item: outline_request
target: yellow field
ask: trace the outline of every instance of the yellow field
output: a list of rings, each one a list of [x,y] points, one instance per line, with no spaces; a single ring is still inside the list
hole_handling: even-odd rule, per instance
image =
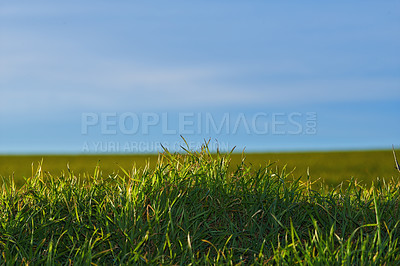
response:
[[[357,151],[335,152],[314,152],[292,153],[253,153],[245,155],[245,164],[251,164],[256,167],[265,166],[269,163],[274,163],[274,167],[279,167],[280,169],[286,165],[287,171],[293,171],[292,175],[296,178],[307,176],[307,168],[309,168],[312,181],[320,178],[327,184],[336,185],[343,181],[348,180],[353,177],[363,181],[364,183],[369,184],[378,177],[388,179],[395,178],[399,178],[399,174],[394,167],[393,155],[391,150],[385,151]],[[104,175],[108,175],[120,170],[121,167],[129,171],[135,165],[142,168],[149,162],[151,167],[156,164],[159,155],[46,155],[42,156],[38,155],[33,156],[17,155],[9,156],[3,154],[0,158],[0,176],[7,178],[13,175],[18,185],[21,185],[24,181],[24,177],[30,177],[32,174],[32,165],[35,171],[38,164],[43,158],[43,170],[49,172],[54,175],[60,175],[63,171],[67,171],[67,163],[76,175],[93,172],[96,165],[99,164]],[[231,169],[234,169],[242,161],[242,154],[238,153],[234,153],[231,157]]]

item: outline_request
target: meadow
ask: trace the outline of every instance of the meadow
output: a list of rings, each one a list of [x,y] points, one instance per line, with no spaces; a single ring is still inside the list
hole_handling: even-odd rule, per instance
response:
[[[307,152],[285,153],[232,153],[230,157],[231,161],[230,170],[234,169],[244,159],[245,163],[256,167],[264,167],[272,163],[273,168],[281,169],[285,166],[287,171],[291,172],[291,176],[305,178],[308,172],[312,180],[332,186],[336,186],[343,182],[355,178],[365,184],[370,185],[372,181],[379,177],[387,179],[398,176],[398,173],[394,167],[393,155],[391,150],[384,150],[380,151]],[[130,170],[134,167],[139,168],[143,168],[147,165],[152,169],[157,163],[158,159],[158,155],[153,154],[141,155],[105,155],[98,154],[96,155],[0,155],[0,176],[7,178],[13,176],[17,186],[21,186],[24,182],[24,178],[28,178],[33,175],[39,163],[43,161],[42,166],[43,171],[51,173],[53,175],[60,175],[68,170],[68,166],[72,169],[76,175],[80,175],[92,173],[94,168],[99,164],[104,177],[114,173],[120,172],[120,166],[124,169]]]
[[[400,193],[399,173],[395,170],[391,151],[278,154],[212,154],[205,145],[201,151],[187,151],[182,154],[172,154],[167,151],[157,156],[54,156],[44,157],[2,156],[1,168],[3,180],[0,198],[0,264],[52,265],[56,264],[103,265],[179,264],[232,265],[262,264],[285,265],[301,264],[312,265],[391,265],[400,263],[400,213],[399,209]],[[345,180],[344,185],[335,185]]]

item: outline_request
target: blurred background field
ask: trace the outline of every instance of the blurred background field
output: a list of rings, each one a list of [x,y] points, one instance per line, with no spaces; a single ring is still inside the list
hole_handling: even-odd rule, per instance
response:
[[[394,167],[393,155],[391,150],[383,150],[381,151],[355,151],[333,152],[259,153],[244,153],[245,161],[246,165],[252,165],[255,169],[265,166],[270,163],[273,163],[273,167],[281,170],[286,164],[286,171],[291,173],[294,178],[303,177],[307,177],[307,168],[309,168],[310,176],[313,181],[320,178],[319,182],[323,182],[328,185],[338,185],[343,181],[347,181],[353,177],[367,185],[370,185],[372,181],[379,177],[387,180],[393,178],[398,179],[400,176]],[[24,178],[32,176],[32,168],[35,172],[39,162],[43,160],[43,170],[57,176],[67,171],[67,163],[75,175],[92,174],[98,162],[104,177],[117,172],[121,173],[120,166],[129,172],[135,164],[137,168],[144,168],[148,162],[150,167],[155,167],[159,155],[153,154],[150,155],[46,155],[42,156],[38,155],[0,155],[0,176],[7,179],[13,175],[16,182],[20,187],[24,182]],[[242,153],[233,153],[231,157],[231,169],[234,170],[240,163],[243,157]]]

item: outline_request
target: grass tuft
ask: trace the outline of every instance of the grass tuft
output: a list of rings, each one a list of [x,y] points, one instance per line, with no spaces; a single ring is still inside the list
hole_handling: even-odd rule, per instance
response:
[[[75,175],[72,168],[56,176],[42,170],[41,163],[22,187],[17,188],[13,179],[3,179],[0,196],[0,264],[7,264],[181,264],[320,264],[393,264],[400,261],[400,224],[399,197],[400,185],[398,181],[377,180],[371,187],[362,186],[353,178],[347,187],[341,186],[328,190],[323,185],[317,190],[308,177],[304,182],[299,178],[295,178],[283,168],[279,170],[271,165],[256,168],[244,162],[231,166],[231,154],[211,154],[206,145],[199,151],[191,151],[188,147],[185,154],[171,153],[167,150],[160,154],[156,165],[128,170],[121,167],[119,172],[104,176],[99,163],[91,175]]]

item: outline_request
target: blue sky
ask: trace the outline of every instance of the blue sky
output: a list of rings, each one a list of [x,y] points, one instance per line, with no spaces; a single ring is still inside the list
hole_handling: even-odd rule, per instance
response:
[[[371,149],[390,148],[392,144],[400,144],[400,1],[336,1],[332,2],[302,1],[97,1],[1,1],[0,7],[0,153],[81,153],[158,152],[160,142],[172,150],[180,145],[180,133],[195,147],[206,139],[218,140],[220,147],[264,151]]]

